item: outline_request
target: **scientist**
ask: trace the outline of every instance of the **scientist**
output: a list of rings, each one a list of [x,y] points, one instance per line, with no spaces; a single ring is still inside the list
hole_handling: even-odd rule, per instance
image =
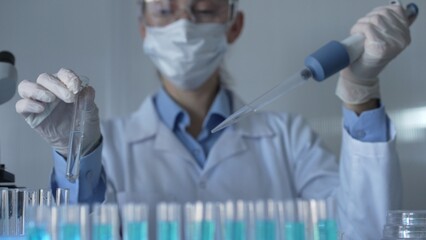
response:
[[[239,38],[244,25],[244,14],[237,10],[237,0],[161,1],[145,0],[142,4],[140,30],[144,43],[143,48],[160,72],[162,88],[146,99],[138,110],[129,116],[108,120],[100,124],[93,88],[85,88],[84,95],[90,105],[86,117],[86,133],[83,145],[84,157],[81,161],[80,178],[72,184],[65,177],[68,139],[74,94],[81,84],[77,74],[65,68],[54,74],[43,73],[33,82],[25,80],[20,83],[18,89],[21,98],[16,104],[16,110],[54,149],[54,167],[51,179],[52,187],[70,188],[73,202],[95,202],[110,201],[119,203],[137,201],[153,204],[163,201],[185,202],[206,201],[312,198],[326,198],[332,196],[337,199],[340,220],[344,234],[352,239],[380,239],[387,210],[399,208],[401,203],[401,177],[395,145],[395,132],[380,100],[378,75],[390,61],[410,44],[409,21],[405,16],[403,8],[397,4],[376,8],[354,25],[351,32],[364,34],[366,38],[363,57],[340,73],[336,93],[343,102],[343,129],[342,146],[339,167],[336,158],[301,118],[282,113],[258,112],[230,127],[214,134],[209,131],[244,104],[223,82],[221,64],[229,46]]]

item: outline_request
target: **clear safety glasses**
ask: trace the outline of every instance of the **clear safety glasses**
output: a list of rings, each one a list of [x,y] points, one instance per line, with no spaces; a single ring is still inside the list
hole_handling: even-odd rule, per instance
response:
[[[230,21],[234,18],[236,12],[238,0],[142,0],[143,19],[148,26],[159,27],[165,26],[174,22],[182,18],[186,18],[195,23],[226,23]]]

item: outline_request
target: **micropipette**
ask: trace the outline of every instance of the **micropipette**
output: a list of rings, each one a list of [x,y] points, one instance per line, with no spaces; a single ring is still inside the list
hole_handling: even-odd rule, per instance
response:
[[[87,109],[87,103],[85,98],[82,94],[83,90],[88,84],[88,79],[84,77],[80,77],[82,84],[80,89],[75,95],[75,101],[73,105],[73,113],[72,124],[70,132],[68,150],[67,164],[66,171],[66,178],[71,182],[75,182],[79,175],[79,167],[82,148],[82,144],[84,139],[85,113]]]
[[[301,85],[305,83],[312,78],[317,81],[320,82],[324,80],[345,68],[355,61],[362,55],[365,38],[365,36],[360,34],[355,34],[340,42],[336,41],[332,41],[328,43],[309,56],[305,60],[305,67],[297,73],[289,78],[283,81],[253,101],[247,104],[228,117],[211,131],[213,133],[217,132],[239,121],[260,109]],[[409,20],[414,19],[418,14],[418,8],[416,4],[410,2],[405,9]],[[390,4],[400,4],[399,1],[392,0]]]

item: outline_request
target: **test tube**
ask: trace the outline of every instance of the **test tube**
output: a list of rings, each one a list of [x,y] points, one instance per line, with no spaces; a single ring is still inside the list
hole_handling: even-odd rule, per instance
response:
[[[124,232],[124,240],[148,240],[148,209],[147,205],[143,204],[137,204],[129,203],[123,206],[122,224]]]
[[[316,210],[318,218],[318,222],[316,224],[316,228],[318,232],[318,240],[335,240],[339,239],[339,231],[337,221],[337,216],[335,200],[332,198],[324,200],[316,200]],[[314,209],[311,210],[314,211]]]
[[[118,228],[119,230],[118,209],[117,205],[113,204],[96,204],[93,206],[92,219],[92,240],[114,240],[119,239]]]
[[[250,239],[250,209],[252,206],[252,204],[239,200],[235,203],[231,201],[226,202],[225,209],[224,229],[224,240],[245,240]]]
[[[306,234],[307,229],[306,225],[308,220],[307,211],[305,205],[306,205],[303,201],[299,200],[292,201],[291,200],[287,201],[277,203],[280,225],[282,230],[280,232],[282,239],[289,240],[303,240],[308,239]]]
[[[56,191],[55,198],[55,202],[57,206],[62,205],[67,205],[69,202],[69,189],[65,188],[57,188]]]
[[[73,104],[73,109],[72,124],[69,137],[68,153],[66,171],[66,178],[71,182],[75,182],[79,175],[79,168],[80,160],[82,152],[82,145],[84,138],[85,116],[87,108],[87,101],[83,94],[84,89],[88,84],[88,78],[84,77],[80,77],[82,84],[81,88],[75,95],[75,100]]]
[[[9,211],[9,192],[7,188],[4,188],[0,189],[0,236],[8,236],[9,234],[9,226],[10,222]]]
[[[86,205],[65,205],[59,207],[59,223],[58,230],[59,228],[58,240],[89,240],[88,232],[89,232],[87,227],[88,223],[89,207]]]
[[[212,240],[217,239],[219,235],[219,231],[217,227],[220,221],[219,213],[220,213],[218,204],[208,202],[204,204],[201,202],[197,202],[194,204],[188,203],[185,207],[185,222],[186,220],[185,229],[185,235],[187,240]]]
[[[173,203],[161,203],[157,205],[157,240],[180,240],[180,230],[181,222],[180,205]]]
[[[51,208],[47,206],[43,205],[41,206],[29,206],[26,211],[26,217],[27,217],[26,221],[25,234],[27,238],[32,240],[35,239],[52,239],[52,230],[54,231],[52,227],[52,219]]]
[[[276,203],[272,200],[265,201],[260,201],[256,202],[255,209],[255,240],[277,240],[277,224]]]

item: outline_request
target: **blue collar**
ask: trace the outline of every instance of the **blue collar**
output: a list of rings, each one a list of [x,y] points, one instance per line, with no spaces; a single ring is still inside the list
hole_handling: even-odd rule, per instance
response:
[[[159,91],[154,98],[155,104],[156,109],[162,121],[167,127],[173,131],[178,127],[184,130],[190,123],[189,114],[180,106],[176,103],[166,91],[163,86]],[[225,89],[221,87],[218,92],[203,123],[203,129],[210,131],[225,119],[231,114],[231,107],[230,92]]]

